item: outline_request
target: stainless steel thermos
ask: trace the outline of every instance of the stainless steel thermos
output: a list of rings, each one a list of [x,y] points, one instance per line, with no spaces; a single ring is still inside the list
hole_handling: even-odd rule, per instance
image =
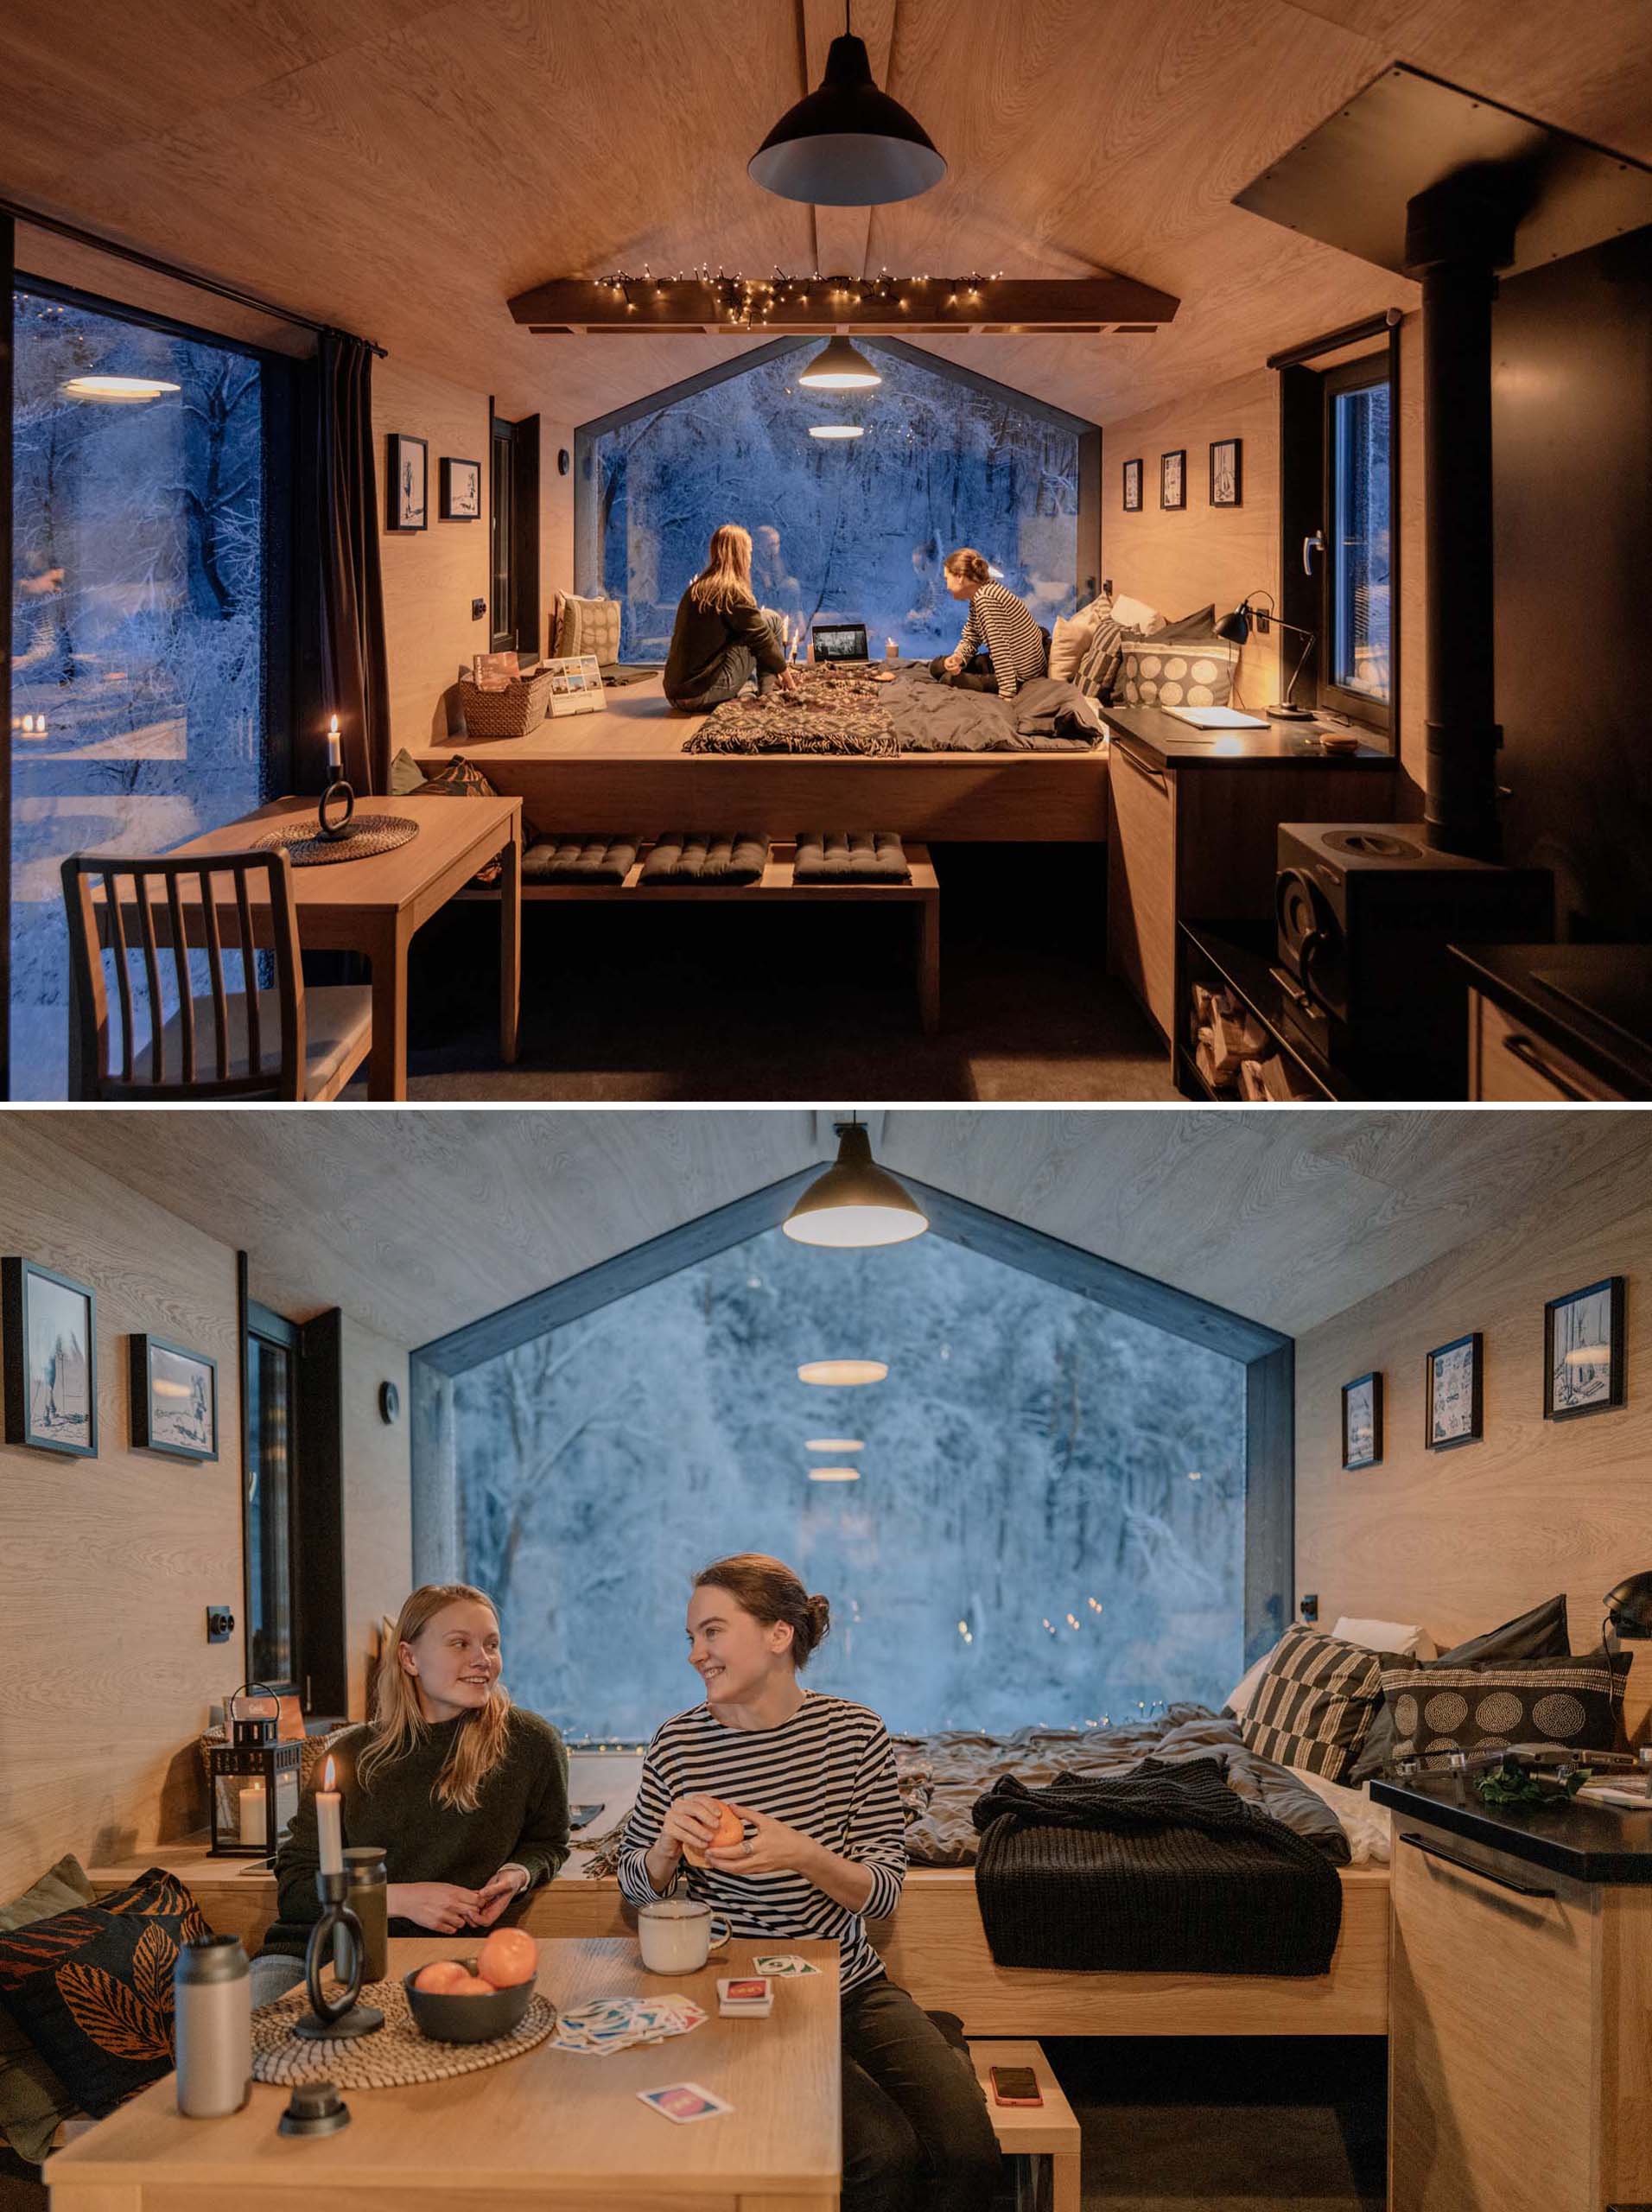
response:
[[[190,2118],[219,2117],[237,2111],[248,2101],[251,2075],[250,1968],[238,1936],[215,1935],[182,1948],[175,1972],[177,2101],[180,2112]]]

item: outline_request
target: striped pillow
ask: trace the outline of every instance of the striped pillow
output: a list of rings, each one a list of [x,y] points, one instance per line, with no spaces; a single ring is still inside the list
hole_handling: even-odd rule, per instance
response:
[[[1255,1752],[1277,1762],[1341,1783],[1354,1764],[1383,1694],[1381,1655],[1299,1625],[1287,1631],[1240,1726],[1242,1741]]]

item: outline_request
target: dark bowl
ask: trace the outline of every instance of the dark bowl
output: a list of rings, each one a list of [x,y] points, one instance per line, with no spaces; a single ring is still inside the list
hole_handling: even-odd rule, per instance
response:
[[[515,2027],[525,2017],[534,1994],[534,1980],[500,1989],[486,1998],[421,1992],[413,1986],[422,1967],[404,1974],[403,1981],[415,2024],[426,2038],[454,2044],[470,2044],[496,2039]],[[474,1957],[458,1960],[473,1976],[477,1969]]]

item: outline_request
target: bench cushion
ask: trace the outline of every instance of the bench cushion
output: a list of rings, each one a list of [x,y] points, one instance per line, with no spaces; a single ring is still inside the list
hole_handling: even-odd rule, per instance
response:
[[[829,832],[809,830],[797,832],[793,880],[800,884],[872,881],[906,884],[912,880],[900,836],[891,832]]]
[[[640,885],[745,885],[760,880],[768,858],[768,838],[753,833],[664,833],[658,839],[644,863]]]
[[[578,885],[622,885],[635,861],[641,839],[634,836],[627,837],[602,837],[543,839],[525,850],[521,866],[524,882],[557,883]]]

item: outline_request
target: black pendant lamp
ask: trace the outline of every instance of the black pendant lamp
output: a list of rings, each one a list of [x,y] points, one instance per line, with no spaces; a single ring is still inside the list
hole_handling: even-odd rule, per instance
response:
[[[877,206],[907,200],[927,191],[944,175],[947,164],[914,117],[874,83],[865,42],[850,33],[846,3],[846,30],[830,46],[822,84],[782,116],[748,164],[748,173],[760,187],[795,201],[827,206]]]
[[[803,386],[820,390],[870,389],[881,384],[881,376],[869,359],[856,349],[846,336],[835,336],[800,373],[797,381]]]
[[[878,1167],[873,1160],[867,1128],[855,1121],[834,1124],[839,1141],[838,1160],[802,1193],[782,1226],[785,1234],[797,1242],[840,1248],[861,1248],[903,1243],[923,1233],[930,1226],[925,1215],[896,1178]]]

